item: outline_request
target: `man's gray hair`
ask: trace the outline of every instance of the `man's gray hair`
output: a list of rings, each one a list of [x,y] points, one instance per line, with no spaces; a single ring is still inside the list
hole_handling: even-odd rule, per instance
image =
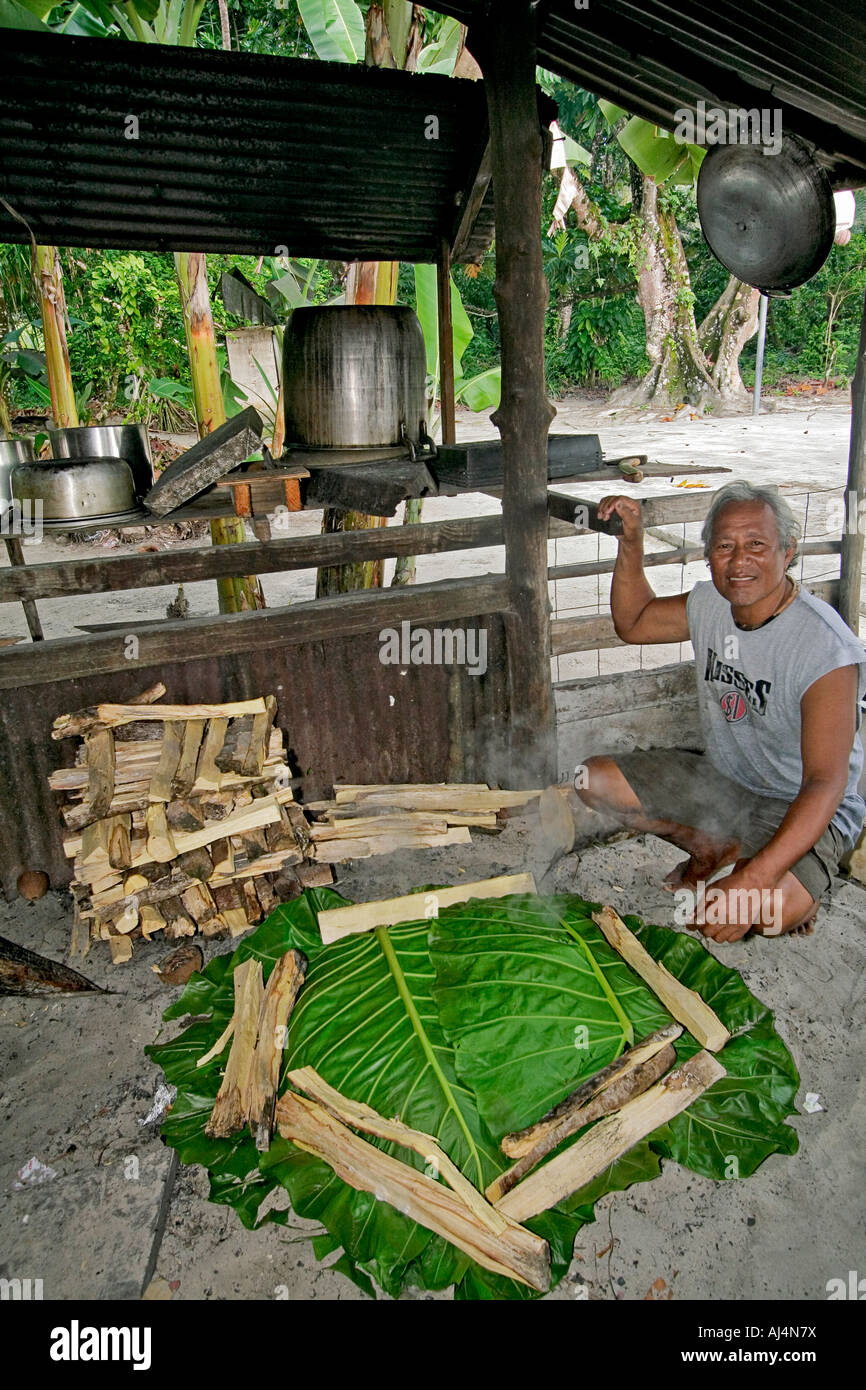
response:
[[[726,485],[717,492],[708,511],[701,533],[705,558],[709,558],[714,527],[719,514],[725,506],[732,503],[761,502],[770,507],[774,515],[781,547],[784,551],[793,545],[795,550],[788,568],[794,565],[797,559],[797,545],[801,535],[801,526],[788,504],[779,493],[775,485],[754,485],[746,481],[736,481]]]

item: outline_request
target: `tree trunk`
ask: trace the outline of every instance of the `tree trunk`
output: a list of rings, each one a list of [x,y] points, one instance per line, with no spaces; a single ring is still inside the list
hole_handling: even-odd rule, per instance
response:
[[[674,214],[659,205],[659,188],[653,179],[643,176],[642,181],[642,203],[639,216],[641,228],[640,244],[641,260],[638,276],[638,301],[644,313],[646,324],[646,349],[651,367],[637,387],[615,393],[613,399],[622,404],[662,403],[673,406],[684,402],[700,407],[717,395],[699,343],[688,268]]]
[[[743,405],[748,403],[748,395],[740,375],[739,358],[744,345],[756,332],[758,319],[760,292],[731,275],[726,287],[698,329],[698,342],[706,358],[714,386],[723,401]]]
[[[79,421],[70,369],[66,331],[67,317],[62,271],[57,248],[53,246],[36,246],[33,259],[33,269],[39,295],[52,413],[56,428],[78,427]]]
[[[177,252],[175,256],[176,273],[179,286],[193,388],[196,417],[200,438],[219,427],[226,419],[216,352],[216,341],[206,271],[206,256],[202,253]],[[217,579],[220,612],[229,613],[265,607],[264,595],[258,577],[247,577]],[[246,538],[241,518],[225,518],[210,522],[212,543],[216,545],[242,543]]]

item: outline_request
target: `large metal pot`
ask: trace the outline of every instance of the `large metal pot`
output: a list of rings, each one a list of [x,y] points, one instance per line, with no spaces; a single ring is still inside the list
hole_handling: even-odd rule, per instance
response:
[[[786,134],[777,154],[765,154],[762,147],[742,144],[718,145],[708,151],[701,165],[697,186],[697,204],[702,231],[715,256],[734,276],[769,295],[784,295],[816,274],[828,256],[833,243],[836,221],[834,198],[827,176],[798,137]]]
[[[0,506],[11,501],[11,476],[12,470],[17,464],[32,461],[34,457],[33,442],[28,439],[0,439]]]
[[[122,459],[129,465],[134,479],[136,496],[142,498],[153,485],[153,468],[148,435],[144,426],[132,424],[69,427],[50,429],[48,432],[54,459],[68,459],[81,460],[99,458],[111,458]]]
[[[16,465],[12,470],[11,485],[13,499],[23,504],[41,503],[43,522],[75,524],[92,520],[100,521],[126,516],[135,511],[135,485],[129,465],[122,459],[110,457],[81,460],[46,460]]]
[[[415,311],[403,306],[317,306],[295,309],[284,332],[283,383],[287,443],[309,447],[337,448],[398,446],[406,436],[417,444],[426,420],[426,360],[423,336]]]

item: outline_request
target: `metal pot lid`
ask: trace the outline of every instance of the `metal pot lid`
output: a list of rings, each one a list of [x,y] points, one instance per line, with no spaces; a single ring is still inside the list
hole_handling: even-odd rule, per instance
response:
[[[785,135],[778,154],[765,154],[761,145],[729,144],[711,147],[701,164],[697,185],[697,207],[703,233],[716,258],[736,277],[770,295],[785,295],[815,275],[828,256],[834,240],[836,220],[833,193],[825,171],[816,163],[805,144],[797,136]]]

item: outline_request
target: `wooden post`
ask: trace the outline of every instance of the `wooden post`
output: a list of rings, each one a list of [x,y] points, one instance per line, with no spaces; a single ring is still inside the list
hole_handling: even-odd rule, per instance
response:
[[[843,526],[841,557],[839,613],[854,633],[859,636],[861,590],[864,550],[863,528],[866,523],[866,515],[861,515],[861,510],[866,511],[866,298],[864,298],[856,368],[851,388],[852,414],[849,453],[849,465],[845,499],[845,518]]]
[[[32,641],[42,641],[44,636],[35,602],[28,599],[22,599],[22,605]],[[5,537],[5,543],[10,562],[14,566],[25,566],[25,561],[21,541],[16,537]]]
[[[456,444],[455,393],[455,380],[451,294],[451,263],[450,250],[447,239],[443,238],[437,269],[438,329],[440,375],[440,402],[441,438],[444,445]]]
[[[544,368],[544,316],[549,292],[543,271],[541,236],[542,143],[535,83],[536,48],[535,21],[529,0],[502,0],[487,33],[489,46],[483,62],[490,123],[492,176],[495,193],[496,272],[494,291],[500,325],[502,369],[502,404],[492,418],[501,435],[504,467],[503,520],[511,615],[507,618],[512,772],[516,781],[543,785],[555,779],[555,720],[550,669],[550,635],[547,566],[547,433],[555,413],[546,396]]]

